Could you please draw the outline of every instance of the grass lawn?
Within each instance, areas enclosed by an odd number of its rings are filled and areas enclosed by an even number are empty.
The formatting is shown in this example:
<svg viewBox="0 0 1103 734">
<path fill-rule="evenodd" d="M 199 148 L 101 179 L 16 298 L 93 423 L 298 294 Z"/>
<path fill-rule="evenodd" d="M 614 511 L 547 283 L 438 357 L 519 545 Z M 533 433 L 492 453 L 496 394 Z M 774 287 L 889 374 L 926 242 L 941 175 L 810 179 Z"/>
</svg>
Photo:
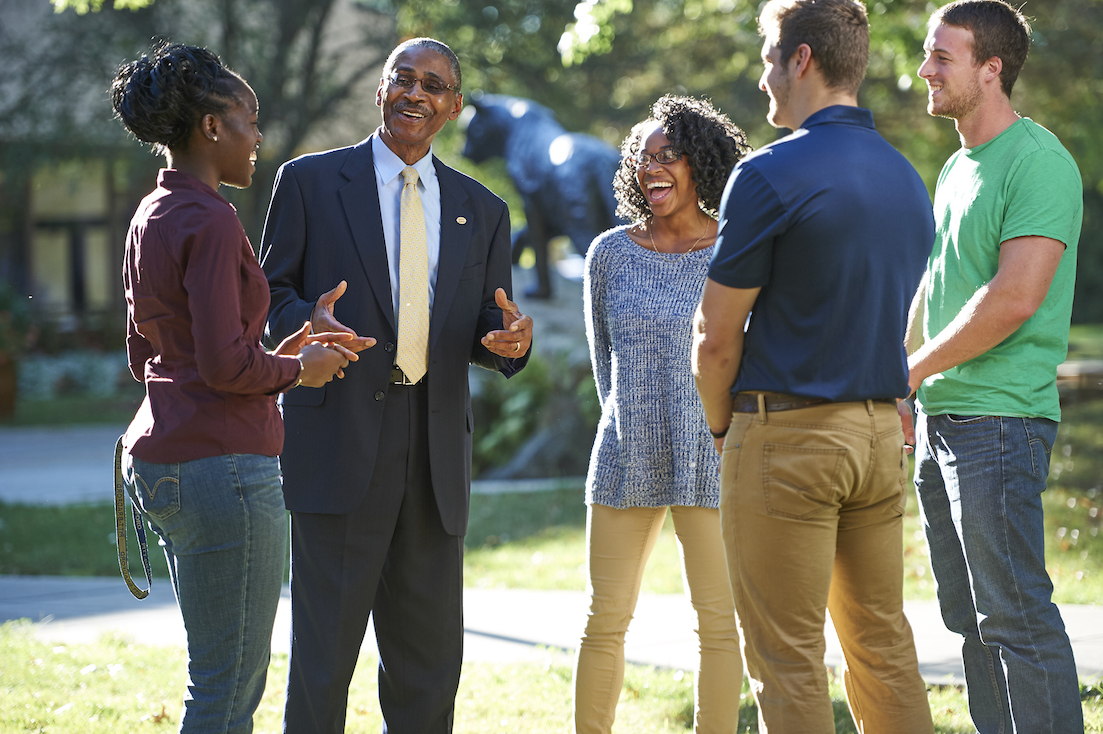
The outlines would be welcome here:
<svg viewBox="0 0 1103 734">
<path fill-rule="evenodd" d="M 1103 324 L 1077 324 L 1070 327 L 1068 360 L 1096 360 L 1103 359 Z"/>
<path fill-rule="evenodd" d="M 58 425 L 100 423 L 114 423 L 124 427 L 130 422 L 144 397 L 144 389 L 136 382 L 115 396 L 99 398 L 75 395 L 67 395 L 45 400 L 17 400 L 14 415 L 0 421 L 1 426 Z"/>
<path fill-rule="evenodd" d="M 173 731 L 178 724 L 184 683 L 184 651 L 136 646 L 121 638 L 105 638 L 93 645 L 59 645 L 38 641 L 25 623 L 0 624 L 0 731 L 71 733 Z M 470 587 L 584 589 L 585 509 L 581 488 L 553 492 L 473 496 L 465 562 L 465 581 Z M 1042 496 L 1046 514 L 1046 556 L 1058 603 L 1099 603 L 1103 598 L 1103 511 L 1103 400 L 1068 404 L 1051 460 L 1050 489 Z M 0 573 L 117 576 L 113 508 L 110 504 L 58 507 L 33 507 L 0 503 Z M 469 663 L 465 664 L 454 725 L 457 732 L 569 732 L 571 658 L 550 650 L 543 662 L 518 664 Z M 692 713 L 692 674 L 629 665 L 614 732 L 688 732 Z M 905 593 L 909 599 L 932 599 L 934 591 L 914 493 L 904 523 Z M 352 685 L 347 732 L 377 732 L 381 725 L 376 703 L 374 659 L 362 660 Z M 682 573 L 669 519 L 644 576 L 643 592 L 680 593 Z M 928 691 L 938 733 L 972 732 L 962 689 L 955 686 L 937 686 Z M 276 655 L 270 667 L 268 690 L 256 717 L 256 732 L 278 732 L 287 658 Z M 127 419 L 133 407 L 88 406 L 87 402 L 62 400 L 38 411 L 28 422 L 67 422 L 63 418 L 116 410 Z M 1097 683 L 1082 687 L 1087 731 L 1103 731 L 1103 691 Z M 840 684 L 831 683 L 838 732 L 854 732 Z M 739 733 L 757 731 L 755 706 L 744 688 Z M 1083 358 L 1103 357 L 1103 340 L 1090 333 L 1080 341 L 1073 340 Z M 163 556 L 152 548 L 155 573 L 166 576 Z M 141 578 L 131 530 L 131 573 Z"/>
<path fill-rule="evenodd" d="M 184 676 L 184 652 L 131 645 L 123 639 L 103 639 L 94 646 L 55 645 L 38 642 L 24 624 L 0 626 L 0 731 L 32 731 L 65 734 L 147 730 L 173 731 L 178 723 Z M 584 589 L 585 512 L 581 488 L 546 493 L 473 496 L 465 566 L 465 582 L 471 586 L 564 589 Z M 1091 603 L 1100 600 L 1101 558 L 1098 505 L 1103 499 L 1098 486 L 1101 433 L 1067 421 L 1055 452 L 1053 485 L 1044 497 L 1047 515 L 1047 557 L 1059 602 Z M 501 664 L 465 663 L 456 713 L 456 732 L 569 732 L 571 658 L 550 650 L 542 663 Z M 52 508 L 0 504 L 0 573 L 117 575 L 112 508 L 109 504 Z M 692 674 L 628 665 L 614 732 L 688 732 L 692 713 Z M 934 592 L 913 496 L 905 523 L 906 592 L 909 598 L 930 598 Z M 377 732 L 381 725 L 376 703 L 374 660 L 366 658 L 358 667 L 351 693 L 347 732 Z M 668 521 L 644 577 L 644 592 L 681 592 L 679 562 L 672 527 Z M 937 685 L 928 690 L 937 733 L 972 732 L 962 688 Z M 258 733 L 279 731 L 280 710 L 287 671 L 286 656 L 276 655 L 269 670 L 269 687 L 256 719 Z M 1084 685 L 1082 695 L 1088 731 L 1103 731 L 1103 691 L 1097 683 Z M 854 732 L 840 683 L 831 682 L 837 732 Z M 745 688 L 739 733 L 757 731 L 755 707 Z M 1070 409 L 1069 415 L 1093 414 L 1099 409 L 1088 404 Z M 164 575 L 163 557 L 154 551 L 151 556 Z"/>
<path fill-rule="evenodd" d="M 0 625 L 0 731 L 63 734 L 113 734 L 117 732 L 174 731 L 178 726 L 184 689 L 185 656 L 183 650 L 135 645 L 120 637 L 105 637 L 92 645 L 61 645 L 39 641 L 25 622 Z M 570 731 L 572 659 L 566 654 L 548 650 L 543 661 L 521 664 L 465 663 L 456 704 L 455 727 L 456 734 L 483 734 L 488 731 L 541 734 Z M 692 730 L 692 674 L 629 664 L 613 730 L 617 734 L 653 733 L 672 734 Z M 375 678 L 376 659 L 367 656 L 360 661 L 351 686 L 346 731 L 350 734 L 377 732 L 381 729 Z M 265 734 L 280 732 L 283 691 L 287 674 L 287 655 L 272 656 L 266 692 L 255 717 L 255 732 Z M 965 734 L 971 731 L 961 691 L 954 687 L 934 687 L 928 693 L 939 734 Z M 831 686 L 837 733 L 854 733 L 840 683 L 833 679 Z M 1083 691 L 1089 731 L 1100 731 L 1103 721 L 1098 688 Z M 757 709 L 745 686 L 741 694 L 740 734 L 757 731 Z"/>
<path fill-rule="evenodd" d="M 552 492 L 473 496 L 465 562 L 465 582 L 471 586 L 498 588 L 584 589 L 585 513 L 582 488 Z M 1097 603 L 1103 600 L 1103 441 L 1103 400 L 1067 405 L 1051 463 L 1050 487 L 1045 494 L 1047 564 L 1055 585 L 1055 600 L 1060 603 Z M 0 504 L 0 574 L 117 575 L 113 508 L 110 504 L 51 507 Z M 905 594 L 908 599 L 933 599 L 934 588 L 914 494 L 910 498 L 904 526 Z M 669 518 L 644 575 L 644 593 L 680 593 L 681 571 L 671 522 Z M 154 548 L 150 555 L 157 574 L 167 576 L 163 556 Z M 140 574 L 140 568 L 131 528 L 131 573 Z"/>
<path fill-rule="evenodd" d="M 179 722 L 186 660 L 183 649 L 135 645 L 120 637 L 105 637 L 94 644 L 71 645 L 42 642 L 35 637 L 30 624 L 15 622 L 0 627 L 0 731 L 63 734 L 113 734 L 117 732 L 175 731 Z M 473 662 L 464 664 L 454 722 L 456 734 L 483 734 L 488 731 L 541 734 L 570 731 L 572 659 L 559 651 L 547 651 L 543 661 L 518 664 Z M 618 734 L 652 733 L 671 734 L 692 730 L 692 674 L 628 664 L 613 731 Z M 350 689 L 346 731 L 350 734 L 378 732 L 382 726 L 377 704 L 376 658 L 361 658 Z M 936 733 L 963 734 L 973 731 L 967 716 L 963 693 L 955 686 L 937 686 L 928 690 Z M 256 734 L 279 732 L 288 656 L 275 654 L 269 667 L 267 689 L 255 717 Z M 1103 731 L 1103 690 L 1085 685 L 1082 694 L 1088 731 Z M 855 733 L 840 682 L 830 681 L 837 733 Z M 757 731 L 757 710 L 745 684 L 741 694 L 739 734 Z"/>
<path fill-rule="evenodd" d="M 177 730 L 184 687 L 185 655 L 182 649 L 139 646 L 120 638 L 105 637 L 94 645 L 59 645 L 37 641 L 28 624 L 8 623 L 0 628 L 0 731 L 81 734 Z M 464 666 L 455 717 L 456 733 L 483 734 L 488 731 L 545 733 L 568 731 L 571 702 L 572 659 L 564 653 L 548 651 L 543 662 L 520 664 L 469 663 Z M 629 665 L 615 732 L 685 732 L 692 716 L 692 676 L 680 672 Z M 377 701 L 375 657 L 361 658 L 350 691 L 347 733 L 377 732 L 382 728 Z M 255 718 L 256 733 L 279 732 L 287 671 L 287 655 L 275 655 L 269 668 L 267 690 Z M 744 690 L 744 716 L 749 727 L 739 731 L 755 731 L 756 713 L 751 699 Z"/>
</svg>

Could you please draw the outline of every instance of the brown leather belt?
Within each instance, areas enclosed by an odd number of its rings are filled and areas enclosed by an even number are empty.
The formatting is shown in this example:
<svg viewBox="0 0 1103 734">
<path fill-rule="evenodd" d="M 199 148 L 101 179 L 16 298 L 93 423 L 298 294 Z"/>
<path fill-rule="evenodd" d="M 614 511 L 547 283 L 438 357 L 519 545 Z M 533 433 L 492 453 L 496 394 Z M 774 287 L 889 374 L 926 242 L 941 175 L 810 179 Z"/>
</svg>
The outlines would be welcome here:
<svg viewBox="0 0 1103 734">
<path fill-rule="evenodd" d="M 758 396 L 763 395 L 766 412 L 774 412 L 792 410 L 830 403 L 830 400 L 819 398 L 810 398 L 789 394 L 773 392 L 746 392 L 736 394 L 733 403 L 733 412 L 744 413 L 757 413 L 759 409 Z M 882 402 L 895 404 L 895 399 L 875 399 L 871 402 L 878 403 Z"/>
<path fill-rule="evenodd" d="M 409 380 L 405 373 L 397 365 L 393 365 L 391 375 L 391 384 L 409 386 L 420 384 L 424 380 L 424 376 L 416 383 Z"/>
</svg>

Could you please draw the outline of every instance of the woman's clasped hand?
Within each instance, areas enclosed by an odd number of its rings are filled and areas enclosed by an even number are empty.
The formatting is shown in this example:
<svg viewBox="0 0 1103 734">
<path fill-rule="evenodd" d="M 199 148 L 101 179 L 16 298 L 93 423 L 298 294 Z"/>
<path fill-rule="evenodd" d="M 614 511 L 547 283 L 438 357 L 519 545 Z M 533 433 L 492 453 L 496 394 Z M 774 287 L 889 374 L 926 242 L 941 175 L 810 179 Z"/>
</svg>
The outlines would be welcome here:
<svg viewBox="0 0 1103 734">
<path fill-rule="evenodd" d="M 284 339 L 272 353 L 277 355 L 295 357 L 302 364 L 299 384 L 308 387 L 320 387 L 332 380 L 335 376 L 340 379 L 344 377 L 344 369 L 351 362 L 358 361 L 358 352 L 375 345 L 375 339 L 370 337 L 361 337 L 351 332 L 333 332 L 311 333 L 311 322 L 305 322 L 300 330 Z"/>
</svg>

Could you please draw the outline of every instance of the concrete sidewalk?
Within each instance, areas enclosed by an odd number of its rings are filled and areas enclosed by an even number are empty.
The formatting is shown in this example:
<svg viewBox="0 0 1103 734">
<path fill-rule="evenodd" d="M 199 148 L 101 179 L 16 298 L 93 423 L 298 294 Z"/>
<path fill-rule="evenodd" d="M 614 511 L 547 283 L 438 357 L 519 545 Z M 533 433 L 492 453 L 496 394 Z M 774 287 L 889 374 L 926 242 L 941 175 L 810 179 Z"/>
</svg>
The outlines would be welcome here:
<svg viewBox="0 0 1103 734">
<path fill-rule="evenodd" d="M 131 596 L 121 578 L 79 578 L 0 576 L 0 621 L 27 618 L 36 623 L 36 633 L 46 639 L 75 642 L 88 641 L 106 633 L 122 634 L 139 643 L 185 645 L 184 628 L 167 579 L 155 579 L 151 596 L 140 602 Z M 112 468 L 113 448 L 123 426 L 0 429 L 0 501 L 39 504 L 110 501 L 113 495 Z M 540 659 L 544 647 L 575 651 L 582 633 L 588 601 L 584 592 L 484 589 L 465 590 L 465 660 L 500 661 Z M 626 641 L 626 658 L 631 662 L 692 671 L 697 653 L 692 609 L 682 595 L 642 595 Z M 963 682 L 959 639 L 944 628 L 935 602 L 909 602 L 904 605 L 916 639 L 922 674 L 931 683 Z M 1079 675 L 1091 678 L 1103 677 L 1103 605 L 1062 605 L 1062 611 L 1077 658 Z M 289 597 L 285 589 L 273 637 L 274 650 L 287 652 L 289 637 Z M 841 665 L 842 654 L 829 622 L 825 663 L 833 668 Z M 364 647 L 374 652 L 374 639 L 370 633 Z"/>
<path fill-rule="evenodd" d="M 90 642 L 105 634 L 121 635 L 142 644 L 184 646 L 186 642 L 183 624 L 167 579 L 155 579 L 151 595 L 141 602 L 133 598 L 120 578 L 89 578 L 0 576 L 0 621 L 28 619 L 35 623 L 37 635 L 44 640 L 75 643 Z M 583 592 L 466 588 L 465 593 L 465 660 L 499 662 L 543 659 L 545 647 L 573 653 L 581 636 L 588 600 Z M 692 609 L 682 595 L 645 595 L 641 597 L 626 640 L 626 658 L 629 662 L 675 669 L 694 670 L 697 652 Z M 935 602 L 908 602 L 905 606 L 916 639 L 921 672 L 929 683 L 963 683 L 959 639 L 943 627 Z M 1103 627 L 1099 607 L 1067 604 L 1061 608 L 1076 652 L 1079 675 L 1090 678 L 1103 677 Z M 290 636 L 290 597 L 285 587 L 273 636 L 273 651 L 287 653 Z M 836 668 L 842 665 L 842 656 L 838 641 L 828 623 L 826 665 Z M 374 636 L 369 633 L 362 649 L 375 654 Z"/>
<path fill-rule="evenodd" d="M 52 505 L 88 502 L 113 502 L 113 460 L 116 441 L 125 429 L 125 425 L 94 425 L 88 426 L 32 427 L 20 428 L 0 427 L 0 502 Z"/>
</svg>

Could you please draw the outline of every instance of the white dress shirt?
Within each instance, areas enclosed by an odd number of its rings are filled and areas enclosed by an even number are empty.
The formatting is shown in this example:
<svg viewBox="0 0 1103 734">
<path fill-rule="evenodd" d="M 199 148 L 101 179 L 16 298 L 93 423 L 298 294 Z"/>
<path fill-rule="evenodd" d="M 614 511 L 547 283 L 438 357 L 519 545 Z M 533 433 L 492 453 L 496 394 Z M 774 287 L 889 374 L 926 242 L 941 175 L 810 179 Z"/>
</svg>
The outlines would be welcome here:
<svg viewBox="0 0 1103 734">
<path fill-rule="evenodd" d="M 396 324 L 399 318 L 400 289 L 399 268 L 400 261 L 401 195 L 404 184 L 401 172 L 407 165 L 382 141 L 378 129 L 371 140 L 379 203 L 388 261 L 389 278 Z M 418 191 L 424 212 L 428 270 L 428 304 L 431 315 L 434 301 L 435 287 L 439 261 L 441 204 L 439 183 L 432 160 L 432 149 L 412 166 L 419 174 Z"/>
</svg>

